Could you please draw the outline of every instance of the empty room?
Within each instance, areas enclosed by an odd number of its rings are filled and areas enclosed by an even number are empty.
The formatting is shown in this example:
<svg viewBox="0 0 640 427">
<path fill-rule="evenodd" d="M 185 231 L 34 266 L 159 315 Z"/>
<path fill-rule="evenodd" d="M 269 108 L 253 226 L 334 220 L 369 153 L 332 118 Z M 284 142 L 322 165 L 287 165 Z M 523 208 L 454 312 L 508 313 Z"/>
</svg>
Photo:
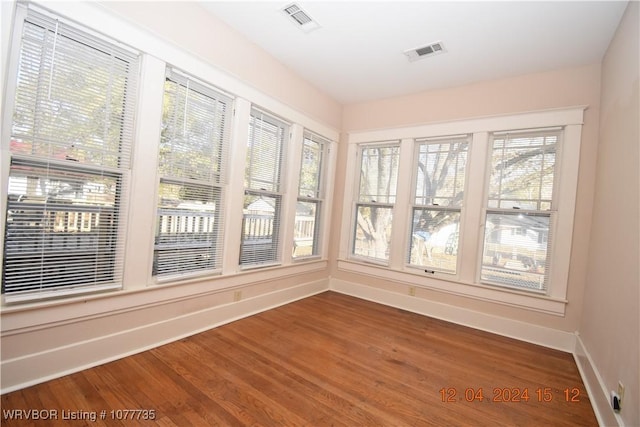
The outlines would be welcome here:
<svg viewBox="0 0 640 427">
<path fill-rule="evenodd" d="M 0 384 L 2 425 L 329 426 L 434 426 L 467 425 L 640 426 L 640 3 L 636 1 L 499 2 L 267 1 L 5 1 L 0 2 L 2 108 L 0 182 L 2 293 L 0 308 Z"/>
</svg>

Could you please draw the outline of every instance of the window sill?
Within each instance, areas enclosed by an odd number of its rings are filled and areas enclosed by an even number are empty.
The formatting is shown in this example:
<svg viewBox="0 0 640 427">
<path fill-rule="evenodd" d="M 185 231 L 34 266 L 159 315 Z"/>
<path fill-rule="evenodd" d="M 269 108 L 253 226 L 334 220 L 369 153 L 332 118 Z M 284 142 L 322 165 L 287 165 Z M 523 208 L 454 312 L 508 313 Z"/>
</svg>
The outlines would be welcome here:
<svg viewBox="0 0 640 427">
<path fill-rule="evenodd" d="M 449 274 L 437 272 L 426 277 L 418 271 L 404 271 L 394 270 L 387 267 L 369 264 L 354 260 L 338 260 L 338 269 L 342 271 L 366 275 L 412 286 L 417 286 L 441 292 L 500 304 L 512 307 L 564 317 L 567 301 L 543 295 L 478 283 L 465 282 L 460 280 L 456 280 Z"/>
<path fill-rule="evenodd" d="M 0 309 L 1 314 L 15 314 L 22 313 L 26 316 L 22 320 L 25 324 L 62 321 L 59 316 L 65 319 L 67 309 L 61 311 L 60 308 L 81 305 L 86 315 L 99 316 L 103 313 L 124 310 L 129 310 L 135 307 L 161 305 L 171 301 L 194 298 L 199 295 L 205 295 L 233 289 L 257 283 L 297 276 L 318 271 L 326 271 L 328 262 L 323 259 L 297 265 L 280 266 L 239 272 L 232 274 L 192 277 L 188 279 L 184 278 L 178 281 L 158 283 L 150 282 L 147 286 L 140 288 L 130 288 L 126 287 L 113 291 L 88 294 L 8 305 L 3 303 Z M 101 301 L 99 310 L 88 302 Z M 34 310 L 42 310 L 40 317 L 29 314 Z M 10 325 L 3 323 L 3 329 L 15 329 Z"/>
<path fill-rule="evenodd" d="M 57 326 L 86 320 L 104 318 L 116 313 L 120 314 L 159 307 L 163 307 L 169 304 L 187 304 L 191 301 L 210 295 L 256 285 L 287 278 L 302 277 L 311 273 L 327 271 L 327 261 L 324 260 L 297 266 L 287 266 L 249 272 L 245 272 L 196 280 L 192 278 L 189 282 L 172 283 L 156 286 L 150 285 L 144 288 L 128 289 L 65 298 L 61 298 L 0 307 L 0 315 L 2 315 L 2 336 L 5 337 L 25 332 L 52 328 Z"/>
<path fill-rule="evenodd" d="M 62 299 L 75 298 L 87 298 L 93 295 L 100 295 L 109 292 L 117 291 L 122 289 L 122 285 L 115 283 L 110 284 L 85 286 L 57 291 L 53 289 L 30 293 L 5 294 L 3 300 L 6 307 L 16 307 L 22 304 L 32 304 L 45 303 L 49 301 L 54 301 Z"/>
</svg>

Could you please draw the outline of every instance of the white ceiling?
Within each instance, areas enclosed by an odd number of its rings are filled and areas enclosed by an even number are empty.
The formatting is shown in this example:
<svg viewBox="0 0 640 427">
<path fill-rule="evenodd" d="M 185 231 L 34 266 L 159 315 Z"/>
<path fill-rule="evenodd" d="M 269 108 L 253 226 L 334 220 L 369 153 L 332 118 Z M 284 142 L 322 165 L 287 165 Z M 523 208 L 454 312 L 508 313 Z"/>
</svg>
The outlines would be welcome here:
<svg viewBox="0 0 640 427">
<path fill-rule="evenodd" d="M 628 2 L 610 1 L 555 1 L 443 2 L 421 1 L 300 1 L 296 3 L 321 26 L 305 34 L 281 10 L 292 1 L 226 2 L 222 1 L 204 2 L 205 7 L 305 79 L 341 103 L 346 104 L 390 97 L 427 90 L 456 86 L 486 80 L 595 63 L 601 61 Z M 441 40 L 447 53 L 409 62 L 403 51 Z"/>
</svg>

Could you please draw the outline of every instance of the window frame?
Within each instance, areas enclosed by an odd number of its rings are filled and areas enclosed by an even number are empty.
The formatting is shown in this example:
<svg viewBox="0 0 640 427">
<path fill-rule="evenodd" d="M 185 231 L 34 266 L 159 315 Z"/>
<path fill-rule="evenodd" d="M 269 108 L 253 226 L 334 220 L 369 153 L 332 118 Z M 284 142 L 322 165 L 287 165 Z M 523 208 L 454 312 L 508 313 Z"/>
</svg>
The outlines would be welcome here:
<svg viewBox="0 0 640 427">
<path fill-rule="evenodd" d="M 221 127 L 217 127 L 216 140 L 212 144 L 217 151 L 207 158 L 218 171 L 210 173 L 209 179 L 180 177 L 161 173 L 162 153 L 158 152 L 158 178 L 155 216 L 154 217 L 155 230 L 152 275 L 157 284 L 206 275 L 217 275 L 222 273 L 224 249 L 226 196 L 228 183 L 227 174 L 229 166 L 229 150 L 234 103 L 233 97 L 213 86 L 167 63 L 163 88 L 163 115 L 166 105 L 167 87 L 169 82 L 185 93 L 185 98 L 182 115 L 187 112 L 189 96 L 193 93 L 206 98 L 215 104 L 215 111 L 206 118 L 219 120 Z M 183 256 L 194 257 L 205 260 L 200 267 L 196 265 L 189 269 L 161 274 L 157 272 L 160 251 L 170 252 L 161 247 L 159 231 L 161 226 L 159 212 L 168 208 L 159 206 L 160 188 L 163 184 L 180 186 L 193 189 L 198 188 L 205 192 L 201 196 L 212 196 L 216 210 L 211 214 L 202 214 L 202 209 L 189 208 L 185 209 L 172 209 L 178 222 L 182 216 L 183 227 L 195 227 L 197 222 L 203 223 L 213 221 L 213 230 L 208 237 L 199 233 L 198 237 L 205 237 L 204 242 L 199 238 L 188 247 L 177 248 L 168 256 L 177 261 Z M 175 149 L 173 138 L 167 137 L 165 142 Z M 207 252 L 197 248 L 208 244 L 212 245 Z M 162 149 L 163 142 L 161 135 L 157 151 Z M 164 225 L 170 227 L 171 218 L 167 218 Z M 220 104 L 224 104 L 224 112 L 219 112 Z M 178 144 L 178 148 L 183 149 L 188 148 L 183 144 Z M 174 112 L 173 116 L 179 116 L 180 112 Z M 202 129 L 205 133 L 212 129 Z M 195 215 L 182 215 L 190 212 Z M 183 117 L 185 127 L 187 118 Z M 171 157 L 172 163 L 176 160 Z"/>
<path fill-rule="evenodd" d="M 487 152 L 485 195 L 483 217 L 483 229 L 481 242 L 480 259 L 478 270 L 477 281 L 486 285 L 509 288 L 518 291 L 534 293 L 545 295 L 549 293 L 551 285 L 551 274 L 554 264 L 553 260 L 554 243 L 556 239 L 549 236 L 555 236 L 557 228 L 556 219 L 558 212 L 557 206 L 559 202 L 556 189 L 558 187 L 561 173 L 560 167 L 562 163 L 563 141 L 564 127 L 552 127 L 521 130 L 497 131 L 489 133 Z M 490 192 L 492 170 L 493 148 L 496 135 L 506 138 L 511 135 L 518 136 L 528 136 L 537 135 L 545 138 L 552 133 L 556 134 L 553 180 L 553 190 L 551 199 L 549 203 L 549 209 L 541 209 L 541 205 L 546 199 L 537 199 L 537 209 L 516 207 L 509 208 L 500 206 L 501 199 L 492 199 Z M 545 269 L 544 280 L 539 289 L 507 284 L 483 278 L 484 256 L 484 250 L 486 243 L 486 227 L 488 215 L 514 215 L 516 214 L 534 217 L 548 217 L 548 229 L 546 235 L 546 257 L 545 264 L 550 262 L 551 266 Z M 491 200 L 497 200 L 498 207 L 490 207 Z M 517 200 L 511 200 L 513 205 L 517 204 Z"/>
<path fill-rule="evenodd" d="M 248 123 L 249 129 L 253 126 L 252 120 L 261 120 L 281 130 L 283 138 L 279 141 L 280 147 L 277 159 L 278 166 L 277 179 L 268 183 L 273 185 L 274 189 L 258 188 L 251 188 L 254 175 L 251 173 L 247 176 L 248 171 L 254 163 L 245 161 L 243 175 L 244 179 L 250 178 L 243 186 L 244 197 L 256 197 L 260 199 L 269 198 L 273 199 L 275 205 L 270 207 L 275 210 L 271 224 L 266 225 L 271 228 L 271 240 L 264 245 L 263 252 L 269 256 L 263 259 L 252 258 L 243 263 L 244 250 L 246 250 L 245 243 L 248 239 L 245 234 L 247 229 L 245 207 L 243 203 L 242 225 L 240 231 L 240 251 L 238 255 L 238 266 L 242 270 L 274 266 L 283 264 L 283 235 L 285 227 L 284 214 L 286 198 L 288 167 L 288 150 L 291 139 L 291 124 L 272 113 L 267 112 L 252 104 L 250 111 Z M 250 156 L 249 142 L 256 137 L 247 131 L 247 146 L 245 160 Z M 259 245 L 254 245 L 253 250 L 260 250 Z M 257 228 L 262 228 L 264 224 L 258 224 Z M 250 223 L 249 230 L 253 229 Z"/>
<path fill-rule="evenodd" d="M 464 203 L 466 195 L 467 183 L 467 177 L 469 166 L 469 155 L 471 147 L 471 135 L 467 134 L 465 135 L 458 135 L 424 138 L 415 138 L 413 141 L 414 156 L 413 161 L 413 174 L 411 184 L 411 209 L 409 213 L 411 218 L 408 227 L 408 240 L 407 251 L 405 259 L 406 267 L 420 269 L 424 271 L 428 270 L 432 274 L 444 274 L 448 275 L 452 278 L 457 278 L 459 272 L 461 260 L 458 249 L 463 238 L 461 226 L 464 220 Z M 463 173 L 465 178 L 462 184 L 463 199 L 459 201 L 456 205 L 424 204 L 417 203 L 417 190 L 418 168 L 421 145 L 438 144 L 466 144 Z M 435 266 L 416 264 L 411 262 L 412 256 L 414 229 L 414 212 L 417 210 L 427 211 L 452 212 L 456 212 L 459 216 L 459 221 L 457 233 L 456 252 L 456 263 L 454 271 L 448 270 Z M 425 250 L 429 252 L 429 248 L 425 246 Z"/>
<path fill-rule="evenodd" d="M 297 261 L 321 257 L 323 246 L 322 231 L 324 228 L 324 216 L 326 193 L 326 174 L 331 141 L 309 130 L 304 129 L 300 156 L 300 161 L 296 206 L 301 203 L 306 203 L 315 205 L 315 215 L 313 229 L 313 235 L 311 245 L 311 253 L 307 255 L 297 255 L 296 252 L 299 246 L 296 235 L 296 231 L 298 227 L 297 211 L 294 220 L 294 240 L 292 254 L 292 260 Z M 318 170 L 316 187 L 312 195 L 302 195 L 302 178 L 305 150 L 305 145 L 307 141 L 318 144 L 319 148 L 318 153 L 320 157 Z"/>
<path fill-rule="evenodd" d="M 18 4 L 15 9 L 15 18 L 12 30 L 12 42 L 8 56 L 7 78 L 4 96 L 4 113 L 2 117 L 2 151 L 8 153 L 3 158 L 3 172 L 0 180 L 3 188 L 1 206 L 4 220 L 2 224 L 3 232 L 0 238 L 0 251 L 4 262 L 6 255 L 5 247 L 7 243 L 4 232 L 8 224 L 6 213 L 8 208 L 8 185 L 10 177 L 10 166 L 14 159 L 18 162 L 26 161 L 47 168 L 51 165 L 52 170 L 77 170 L 81 173 L 98 176 L 104 172 L 104 176 L 110 176 L 116 180 L 115 206 L 117 206 L 117 223 L 111 235 L 117 241 L 112 252 L 115 260 L 113 264 L 110 283 L 96 284 L 92 283 L 63 286 L 59 288 L 45 286 L 36 291 L 19 292 L 6 294 L 3 287 L 2 299 L 4 304 L 21 303 L 122 289 L 124 285 L 124 253 L 127 242 L 125 234 L 127 224 L 133 148 L 135 144 L 135 131 L 134 122 L 138 106 L 138 90 L 140 83 L 141 56 L 140 52 L 123 44 L 116 39 L 97 34 L 92 29 L 68 20 L 64 17 L 32 5 Z M 67 156 L 63 159 L 57 159 L 49 155 L 34 155 L 11 152 L 9 142 L 12 138 L 13 116 L 16 105 L 20 59 L 22 53 L 23 33 L 27 22 L 54 32 L 53 48 L 55 53 L 56 37 L 64 37 L 74 43 L 88 46 L 100 53 L 113 52 L 117 59 L 128 63 L 128 72 L 124 74 L 127 83 L 124 93 L 122 119 L 118 144 L 116 166 L 79 161 L 74 157 Z M 81 154 L 85 155 L 91 149 L 80 146 Z M 74 59 L 82 53 L 72 50 Z M 37 80 L 43 79 L 41 72 Z"/>
<path fill-rule="evenodd" d="M 379 142 L 366 142 L 358 144 L 355 163 L 358 167 L 354 169 L 358 177 L 354 181 L 353 197 L 350 204 L 352 208 L 350 232 L 350 237 L 349 258 L 369 263 L 383 265 L 390 265 L 393 244 L 390 240 L 386 251 L 389 252 L 389 256 L 386 260 L 381 258 L 356 254 L 358 211 L 360 207 L 367 207 L 373 209 L 388 209 L 391 213 L 391 233 L 393 234 L 398 196 L 398 189 L 400 162 L 401 155 L 403 151 L 401 142 L 398 138 Z M 361 201 L 360 189 L 361 185 L 363 153 L 363 150 L 371 148 L 397 148 L 398 154 L 398 164 L 396 168 L 395 185 L 393 194 L 384 195 L 388 198 L 386 202 L 380 202 L 376 200 L 365 201 Z M 388 201 L 390 197 L 393 197 L 393 202 Z"/>
</svg>

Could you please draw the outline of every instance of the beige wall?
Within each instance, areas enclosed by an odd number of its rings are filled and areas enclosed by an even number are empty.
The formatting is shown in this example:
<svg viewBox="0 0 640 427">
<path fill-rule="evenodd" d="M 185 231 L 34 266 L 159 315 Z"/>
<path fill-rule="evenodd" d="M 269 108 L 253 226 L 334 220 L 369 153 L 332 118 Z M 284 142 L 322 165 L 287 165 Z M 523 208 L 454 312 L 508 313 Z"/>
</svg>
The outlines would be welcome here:
<svg viewBox="0 0 640 427">
<path fill-rule="evenodd" d="M 639 79 L 640 57 L 640 2 L 631 2 L 603 61 L 600 130 L 600 139 L 597 156 L 595 196 L 586 282 L 583 316 L 579 329 L 581 338 L 608 390 L 617 390 L 618 379 L 622 381 L 626 388 L 621 417 L 626 426 L 640 426 L 640 357 L 639 350 L 640 328 L 639 305 L 640 300 L 639 249 L 640 229 L 639 195 L 640 97 Z"/>
<path fill-rule="evenodd" d="M 176 1 L 146 2 L 126 1 L 128 2 L 104 1 L 102 6 L 128 20 L 146 28 L 156 36 L 176 44 L 186 51 L 223 70 L 254 87 L 261 92 L 278 100 L 333 128 L 340 129 L 341 106 L 331 98 L 310 84 L 209 12 L 196 2 Z M 177 21 L 185 24 L 176 25 Z"/>
<path fill-rule="evenodd" d="M 581 153 L 575 224 L 569 275 L 568 301 L 565 318 L 429 290 L 422 290 L 420 297 L 432 301 L 569 332 L 577 331 L 582 312 L 583 294 L 587 268 L 587 252 L 593 200 L 593 187 L 598 135 L 600 84 L 600 64 L 587 66 L 485 82 L 449 89 L 419 93 L 412 95 L 373 102 L 345 106 L 343 117 L 343 140 L 340 147 L 336 183 L 344 182 L 346 170 L 346 133 L 357 130 L 380 129 L 529 111 L 584 105 L 588 106 L 585 115 Z M 369 285 L 398 292 L 405 292 L 403 285 L 338 270 L 334 261 L 331 273 L 333 278 Z M 350 214 L 342 210 L 343 186 L 338 186 L 335 193 L 336 207 L 333 220 L 336 225 Z M 335 261 L 338 255 L 339 230 L 334 226 L 330 259 Z"/>
</svg>

